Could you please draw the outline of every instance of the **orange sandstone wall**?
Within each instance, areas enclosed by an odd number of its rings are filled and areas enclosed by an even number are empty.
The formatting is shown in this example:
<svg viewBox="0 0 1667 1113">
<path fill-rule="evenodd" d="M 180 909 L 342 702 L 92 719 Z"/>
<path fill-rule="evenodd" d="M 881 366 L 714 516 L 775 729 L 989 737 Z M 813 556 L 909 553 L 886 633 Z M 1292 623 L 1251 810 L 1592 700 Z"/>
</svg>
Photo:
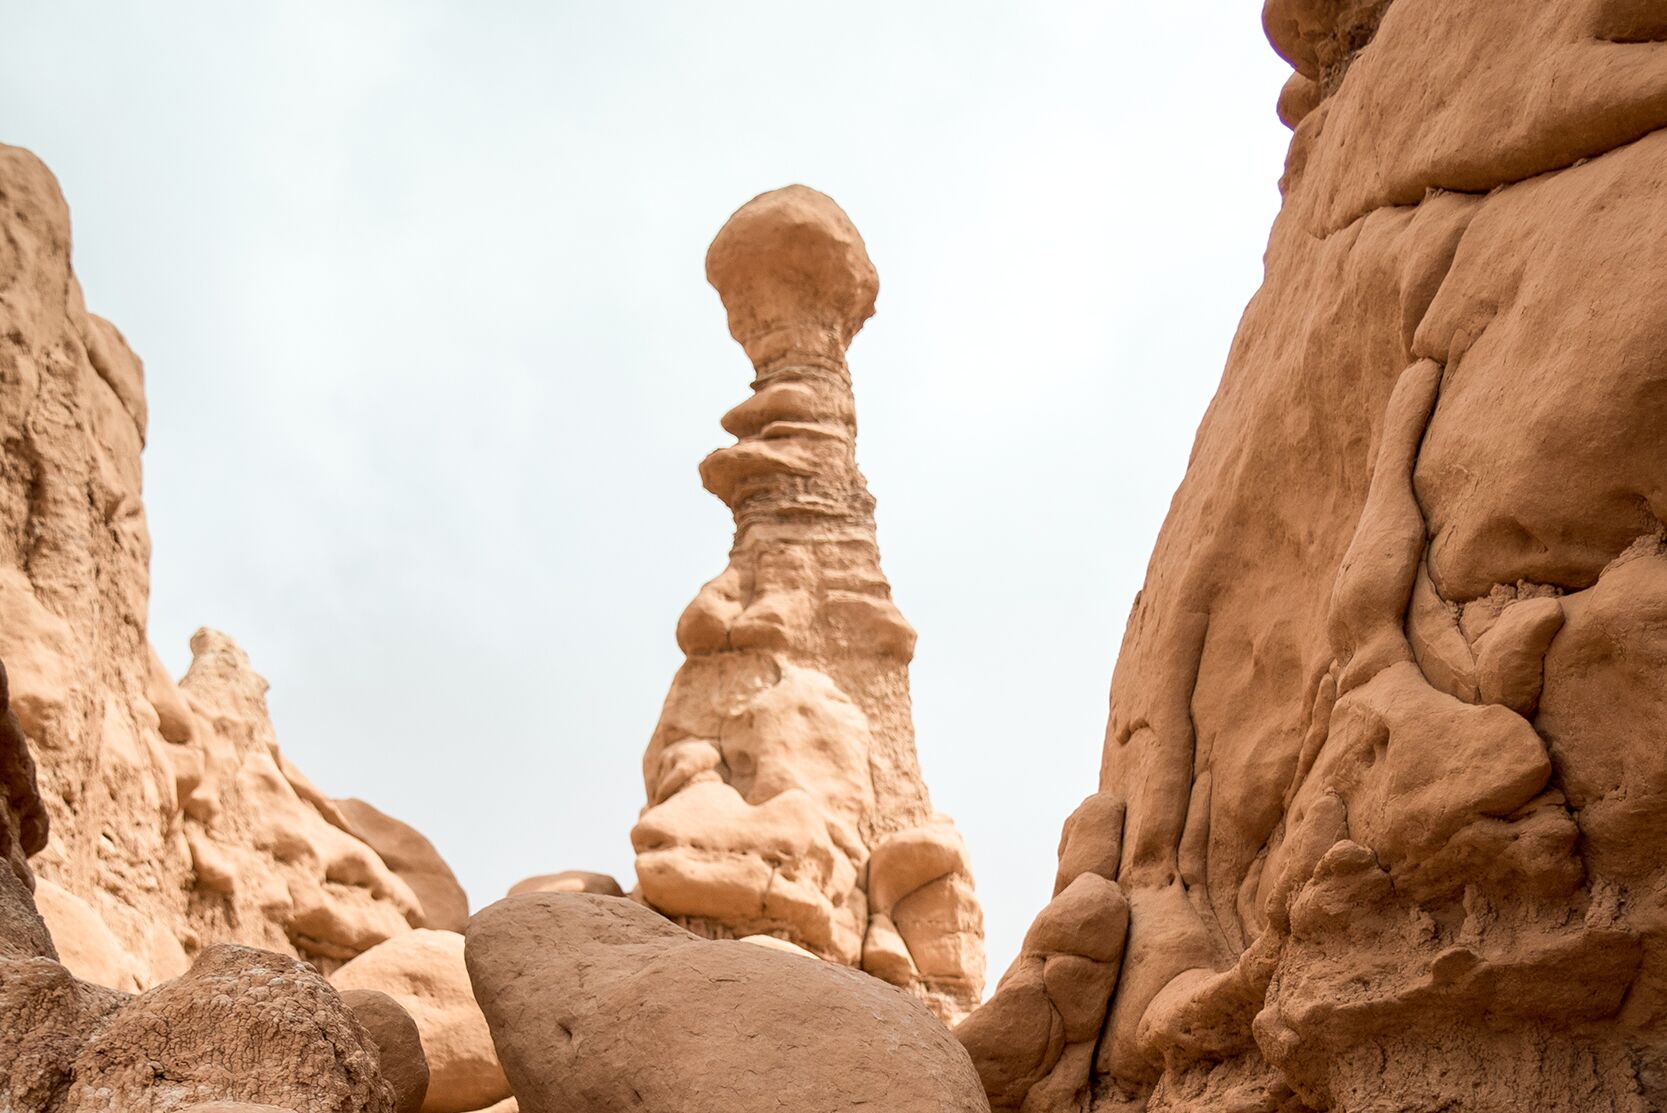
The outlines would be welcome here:
<svg viewBox="0 0 1667 1113">
<path fill-rule="evenodd" d="M 1129 620 L 1113 684 L 1100 784 L 1062 839 L 1059 889 L 992 999 L 959 1029 L 999 1110 L 1646 1110 L 1667 1105 L 1667 543 L 1667 83 L 1667 7 L 1628 0 L 1270 0 L 1263 18 L 1273 44 L 1297 69 L 1279 104 L 1294 132 L 1262 287 L 1247 309 Z"/>
</svg>

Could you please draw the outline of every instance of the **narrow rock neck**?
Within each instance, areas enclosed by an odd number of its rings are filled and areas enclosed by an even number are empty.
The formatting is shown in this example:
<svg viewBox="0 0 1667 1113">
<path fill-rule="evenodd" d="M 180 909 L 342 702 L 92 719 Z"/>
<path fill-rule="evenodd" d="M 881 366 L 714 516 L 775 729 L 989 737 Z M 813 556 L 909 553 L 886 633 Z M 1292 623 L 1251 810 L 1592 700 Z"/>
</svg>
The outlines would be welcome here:
<svg viewBox="0 0 1667 1113">
<path fill-rule="evenodd" d="M 735 550 L 755 546 L 874 539 L 874 503 L 855 461 L 856 422 L 851 379 L 838 338 L 822 330 L 795 330 L 792 340 L 815 339 L 821 343 L 747 344 L 750 353 L 771 346 L 770 358 L 756 361 L 752 396 L 725 415 L 723 426 L 737 437 L 737 444 L 712 454 L 701 468 L 706 485 L 730 506 L 736 526 Z"/>
</svg>

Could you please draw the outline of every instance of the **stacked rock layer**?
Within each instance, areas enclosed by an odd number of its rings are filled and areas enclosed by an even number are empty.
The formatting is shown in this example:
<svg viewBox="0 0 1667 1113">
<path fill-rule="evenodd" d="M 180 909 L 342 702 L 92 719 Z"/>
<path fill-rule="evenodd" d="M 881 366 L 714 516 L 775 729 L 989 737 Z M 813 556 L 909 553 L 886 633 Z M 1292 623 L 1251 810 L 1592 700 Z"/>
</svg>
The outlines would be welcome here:
<svg viewBox="0 0 1667 1113">
<path fill-rule="evenodd" d="M 894 604 L 879 562 L 872 500 L 855 460 L 856 421 L 845 348 L 873 310 L 878 283 L 860 237 L 843 212 L 822 194 L 797 185 L 760 196 L 733 215 L 711 246 L 706 269 L 728 312 L 730 329 L 755 365 L 754 394 L 722 419 L 738 443 L 710 454 L 700 467 L 703 484 L 731 508 L 737 528 L 728 566 L 685 610 L 676 633 L 687 660 L 676 676 L 643 762 L 648 805 L 633 832 L 640 895 L 653 907 L 708 937 L 773 935 L 916 992 L 946 1019 L 956 1020 L 979 1000 L 983 979 L 982 919 L 961 838 L 947 818 L 932 812 L 915 751 L 907 676 L 916 636 Z"/>
<path fill-rule="evenodd" d="M 1667 1107 L 1667 686 L 1667 122 L 1667 22 L 1659 5 L 1606 0 L 1268 0 L 1264 21 L 1276 47 L 1297 69 L 1279 105 L 1294 131 L 1262 287 L 1249 306 L 1131 615 L 1114 677 L 1099 792 L 1068 826 L 1061 850 L 1062 887 L 993 998 L 960 1029 L 998 1109 L 1050 1110 L 1632 1111 Z"/>
</svg>

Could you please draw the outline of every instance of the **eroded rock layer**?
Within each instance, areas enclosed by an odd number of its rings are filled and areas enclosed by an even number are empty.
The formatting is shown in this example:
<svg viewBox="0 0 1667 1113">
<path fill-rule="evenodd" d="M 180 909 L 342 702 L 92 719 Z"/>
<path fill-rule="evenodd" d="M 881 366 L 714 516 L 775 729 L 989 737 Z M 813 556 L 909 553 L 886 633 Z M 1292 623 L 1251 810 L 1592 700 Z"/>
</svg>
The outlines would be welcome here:
<svg viewBox="0 0 1667 1113">
<path fill-rule="evenodd" d="M 236 941 L 298 955 L 328 968 L 424 920 L 418 899 L 326 798 L 292 767 L 277 747 L 265 705 L 265 684 L 229 638 L 205 629 L 194 638 L 192 668 L 176 685 L 146 640 L 149 541 L 141 498 L 140 455 L 147 427 L 142 367 L 115 327 L 87 311 L 71 266 L 68 212 L 52 175 L 28 151 L 0 146 L 0 430 L 6 466 L 0 470 L 0 653 L 11 668 L 13 709 L 36 750 L 41 795 L 55 834 L 34 864 L 49 888 L 41 910 L 66 940 L 65 961 L 122 989 L 141 989 L 181 973 L 214 941 Z"/>
<path fill-rule="evenodd" d="M 1294 132 L 1262 287 L 1248 307 L 1130 618 L 1116 669 L 1098 794 L 1066 826 L 1059 892 L 991 1001 L 960 1029 L 998 1109 L 1050 1110 L 1630 1111 L 1667 1108 L 1667 623 L 1667 133 L 1667 27 L 1660 5 L 1603 0 L 1269 0 L 1264 18 L 1274 44 L 1298 69 L 1279 106 Z"/>
<path fill-rule="evenodd" d="M 640 895 L 653 907 L 709 937 L 774 935 L 917 992 L 946 1019 L 957 1019 L 979 1000 L 983 979 L 982 921 L 962 840 L 948 819 L 932 811 L 915 753 L 907 674 L 916 636 L 894 604 L 879 562 L 871 497 L 855 460 L 855 412 L 845 348 L 873 310 L 878 283 L 860 236 L 842 211 L 823 194 L 796 185 L 758 197 L 733 215 L 711 246 L 706 269 L 728 312 L 730 329 L 755 365 L 754 394 L 722 419 L 738 443 L 710 454 L 700 467 L 704 485 L 732 509 L 737 529 L 728 567 L 685 609 L 676 634 L 688 659 L 675 678 L 643 763 L 649 804 L 633 832 Z"/>
</svg>

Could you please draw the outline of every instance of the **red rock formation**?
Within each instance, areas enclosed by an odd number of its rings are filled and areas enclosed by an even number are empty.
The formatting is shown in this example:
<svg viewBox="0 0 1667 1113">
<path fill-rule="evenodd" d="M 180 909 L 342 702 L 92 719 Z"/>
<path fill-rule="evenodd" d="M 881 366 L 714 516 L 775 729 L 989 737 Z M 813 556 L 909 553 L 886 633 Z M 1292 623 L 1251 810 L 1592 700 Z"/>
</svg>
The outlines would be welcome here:
<svg viewBox="0 0 1667 1113">
<path fill-rule="evenodd" d="M 846 347 L 873 310 L 879 281 L 859 235 L 843 212 L 823 194 L 795 185 L 762 195 L 734 214 L 711 245 L 706 269 L 728 312 L 730 329 L 755 365 L 754 394 L 722 419 L 738 443 L 711 453 L 701 465 L 702 482 L 734 511 L 736 536 L 727 569 L 702 589 L 678 623 L 678 642 L 689 658 L 675 678 L 643 763 L 649 805 L 633 832 L 639 888 L 647 903 L 703 935 L 774 935 L 917 992 L 946 1019 L 956 1020 L 980 999 L 984 966 L 982 922 L 963 843 L 950 821 L 932 810 L 916 757 L 907 683 L 916 635 L 892 602 L 875 541 L 874 503 L 855 461 L 856 422 Z"/>
<path fill-rule="evenodd" d="M 1298 68 L 1279 105 L 1294 132 L 1262 287 L 1247 310 L 1130 617 L 1115 674 L 1098 796 L 1069 823 L 1061 849 L 1061 889 L 992 1000 L 960 1029 L 998 1109 L 1050 1110 L 1639 1111 L 1667 1106 L 1667 768 L 1659 741 L 1667 724 L 1667 373 L 1662 357 L 1667 306 L 1667 22 L 1657 5 L 1614 0 L 1269 0 L 1264 17 L 1273 44 Z M 1060 957 L 1117 965 L 1114 994 L 1101 967 Z"/>
</svg>

